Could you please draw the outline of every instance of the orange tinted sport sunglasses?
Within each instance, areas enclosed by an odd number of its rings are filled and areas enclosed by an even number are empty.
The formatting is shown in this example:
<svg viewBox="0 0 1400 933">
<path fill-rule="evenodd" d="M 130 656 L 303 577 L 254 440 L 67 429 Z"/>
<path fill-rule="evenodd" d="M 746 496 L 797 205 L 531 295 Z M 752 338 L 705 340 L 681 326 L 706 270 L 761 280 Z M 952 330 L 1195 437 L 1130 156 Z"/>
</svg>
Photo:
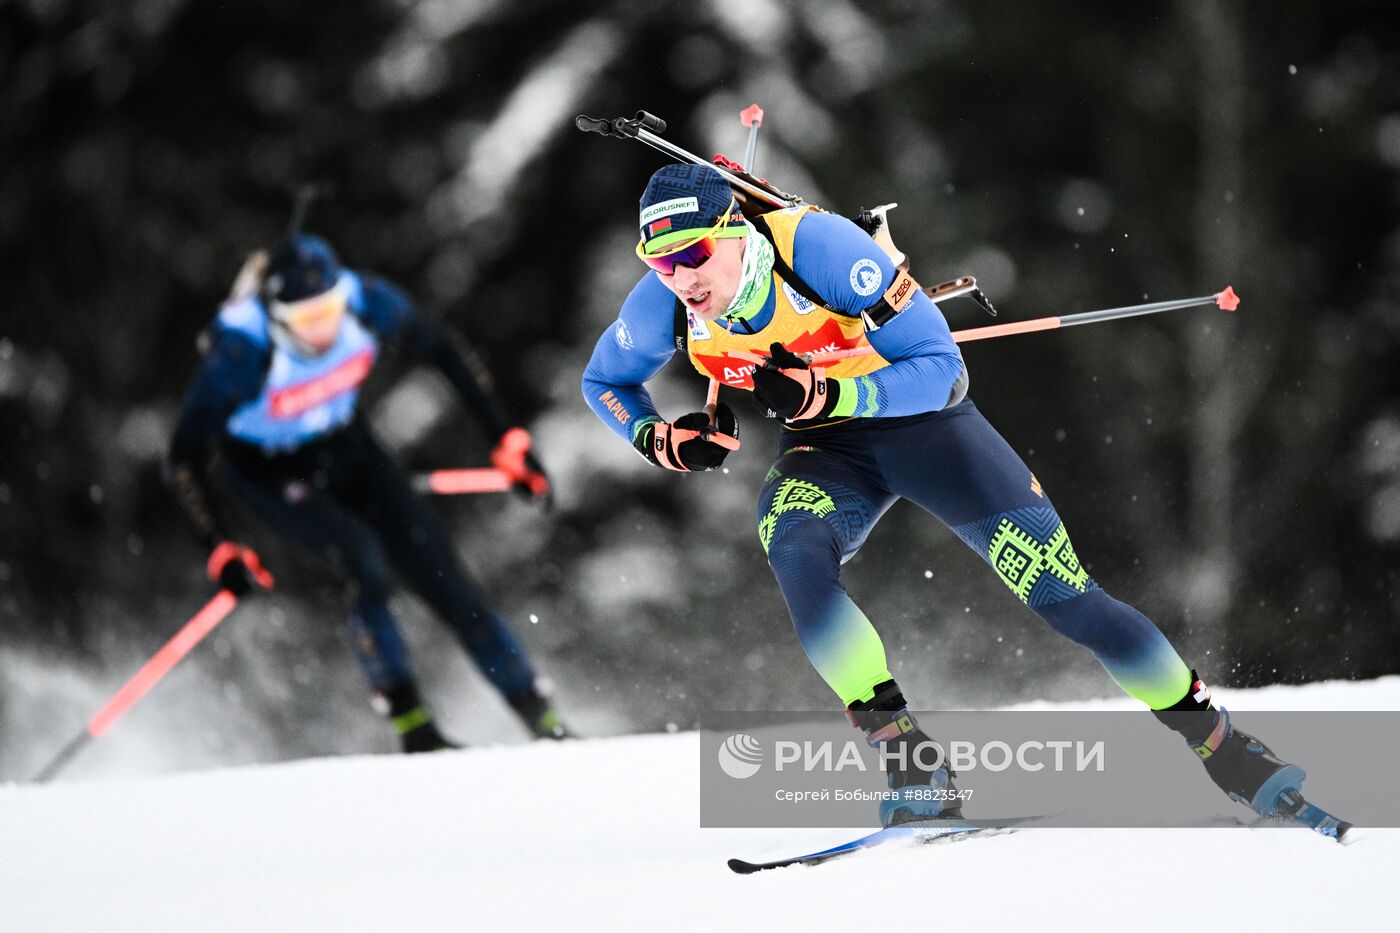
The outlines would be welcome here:
<svg viewBox="0 0 1400 933">
<path fill-rule="evenodd" d="M 635 250 L 638 257 L 652 269 L 662 275 L 672 275 L 677 267 L 700 268 L 717 250 L 717 241 L 723 237 L 722 232 L 733 215 L 734 202 L 731 202 L 730 209 L 725 211 L 716 224 L 697 238 L 680 244 L 660 253 L 648 253 L 645 248 L 645 241 L 640 239 Z"/>
<path fill-rule="evenodd" d="M 342 280 L 328 291 L 298 301 L 285 303 L 273 302 L 271 310 L 277 321 L 289 327 L 308 327 L 328 322 L 342 315 L 346 309 L 349 291 Z"/>
</svg>

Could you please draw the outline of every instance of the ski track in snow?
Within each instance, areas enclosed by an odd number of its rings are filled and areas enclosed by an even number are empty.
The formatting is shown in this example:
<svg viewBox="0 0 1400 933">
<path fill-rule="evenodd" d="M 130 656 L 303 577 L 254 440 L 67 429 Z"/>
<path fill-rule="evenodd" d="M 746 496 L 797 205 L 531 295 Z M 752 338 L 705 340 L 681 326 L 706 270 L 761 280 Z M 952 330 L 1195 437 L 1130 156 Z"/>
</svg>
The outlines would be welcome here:
<svg viewBox="0 0 1400 933">
<path fill-rule="evenodd" d="M 1344 847 L 1304 830 L 1182 829 L 1026 829 L 1010 835 L 902 850 L 878 850 L 822 866 L 734 876 L 724 862 L 732 856 L 758 860 L 810 851 L 859 835 L 851 829 L 698 829 L 697 735 L 684 733 L 476 748 L 427 756 L 356 756 L 145 778 L 0 787 L 0 931 L 55 931 L 716 930 L 848 930 L 909 923 L 932 929 L 1015 930 L 1349 929 L 1383 927 L 1393 920 L 1393 878 L 1400 865 L 1400 830 L 1356 830 L 1357 842 Z M 1400 676 L 1377 681 L 1216 692 L 1231 709 L 1400 709 Z M 1107 708 L 1099 701 L 1040 708 Z"/>
</svg>

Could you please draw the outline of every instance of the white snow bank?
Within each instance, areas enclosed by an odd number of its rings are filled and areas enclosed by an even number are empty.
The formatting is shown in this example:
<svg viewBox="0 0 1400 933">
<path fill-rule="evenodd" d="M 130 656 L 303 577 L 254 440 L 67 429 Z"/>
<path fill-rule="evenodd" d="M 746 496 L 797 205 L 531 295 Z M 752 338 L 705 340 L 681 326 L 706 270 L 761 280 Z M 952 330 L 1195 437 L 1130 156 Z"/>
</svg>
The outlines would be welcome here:
<svg viewBox="0 0 1400 933">
<path fill-rule="evenodd" d="M 337 931 L 737 929 L 823 931 L 902 927 L 1013 930 L 1351 929 L 1390 926 L 1395 868 L 1400 864 L 1400 830 L 1359 830 L 1357 843 L 1343 847 L 1307 831 L 1220 829 L 1114 830 L 1026 829 L 1012 835 L 904 850 L 872 852 L 828 865 L 736 876 L 724 864 L 730 855 L 762 860 L 849 839 L 851 830 L 699 830 L 697 736 L 690 733 L 472 749 L 426 756 L 347 757 L 140 779 L 0 788 L 0 929 L 19 931 Z M 1375 681 L 1227 692 L 1225 702 L 1240 708 L 1400 709 L 1400 676 Z"/>
</svg>

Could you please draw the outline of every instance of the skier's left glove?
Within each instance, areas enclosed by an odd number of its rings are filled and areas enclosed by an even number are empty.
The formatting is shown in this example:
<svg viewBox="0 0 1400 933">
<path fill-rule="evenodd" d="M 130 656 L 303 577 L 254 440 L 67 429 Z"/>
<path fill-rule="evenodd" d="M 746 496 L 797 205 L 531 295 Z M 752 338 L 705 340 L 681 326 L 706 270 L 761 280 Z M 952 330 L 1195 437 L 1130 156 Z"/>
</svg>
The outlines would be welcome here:
<svg viewBox="0 0 1400 933">
<path fill-rule="evenodd" d="M 840 392 L 838 380 L 825 378 L 825 369 L 819 367 L 814 369 L 780 343 L 775 342 L 770 345 L 770 356 L 755 366 L 752 376 L 754 385 L 754 396 L 760 407 L 791 421 L 819 418 L 830 414 L 836 407 Z"/>
<path fill-rule="evenodd" d="M 216 545 L 208 558 L 206 571 L 210 580 L 241 598 L 259 589 L 271 589 L 275 582 L 273 576 L 263 565 L 257 553 L 250 548 L 225 539 Z"/>
<path fill-rule="evenodd" d="M 542 465 L 532 452 L 532 437 L 524 428 L 514 427 L 503 434 L 492 451 L 490 457 L 493 466 L 502 471 L 510 479 L 513 489 L 528 497 L 545 502 L 546 509 L 552 504 L 551 485 Z"/>
</svg>

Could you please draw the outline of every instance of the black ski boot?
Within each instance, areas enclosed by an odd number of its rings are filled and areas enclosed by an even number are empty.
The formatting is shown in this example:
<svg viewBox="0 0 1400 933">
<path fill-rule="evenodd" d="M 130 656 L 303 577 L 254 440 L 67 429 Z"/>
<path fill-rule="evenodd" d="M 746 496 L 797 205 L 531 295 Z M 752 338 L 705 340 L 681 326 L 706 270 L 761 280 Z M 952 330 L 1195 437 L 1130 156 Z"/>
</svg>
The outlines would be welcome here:
<svg viewBox="0 0 1400 933">
<path fill-rule="evenodd" d="M 879 812 L 882 825 L 888 827 L 910 822 L 934 819 L 961 820 L 961 802 L 952 779 L 955 775 L 938 746 L 920 728 L 907 709 L 907 704 L 896 682 L 892 680 L 876 685 L 871 701 L 852 703 L 847 710 L 848 720 L 866 734 L 867 742 L 873 747 L 885 746 L 886 760 L 895 764 L 887 772 L 888 787 L 897 795 L 892 799 L 882 799 Z M 923 766 L 936 760 L 942 762 L 936 769 L 929 770 Z"/>
<path fill-rule="evenodd" d="M 1233 727 L 1227 710 L 1211 705 L 1209 690 L 1193 669 L 1191 688 L 1183 699 L 1168 709 L 1154 711 L 1154 715 L 1164 724 L 1185 737 L 1188 744 L 1201 759 L 1209 776 L 1226 794 L 1264 816 L 1292 815 L 1279 812 L 1283 795 L 1300 798 L 1300 787 L 1307 774 L 1300 767 L 1283 761 L 1258 739 Z"/>
<path fill-rule="evenodd" d="M 449 740 L 441 734 L 421 701 L 415 686 L 411 682 L 382 690 L 376 694 L 375 706 L 387 715 L 400 739 L 402 751 L 406 753 L 418 753 L 461 748 L 462 746 Z"/>
<path fill-rule="evenodd" d="M 508 703 L 534 737 L 559 740 L 577 737 L 574 733 L 566 726 L 546 690 L 536 683 L 526 691 L 506 697 Z"/>
</svg>

